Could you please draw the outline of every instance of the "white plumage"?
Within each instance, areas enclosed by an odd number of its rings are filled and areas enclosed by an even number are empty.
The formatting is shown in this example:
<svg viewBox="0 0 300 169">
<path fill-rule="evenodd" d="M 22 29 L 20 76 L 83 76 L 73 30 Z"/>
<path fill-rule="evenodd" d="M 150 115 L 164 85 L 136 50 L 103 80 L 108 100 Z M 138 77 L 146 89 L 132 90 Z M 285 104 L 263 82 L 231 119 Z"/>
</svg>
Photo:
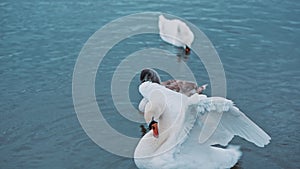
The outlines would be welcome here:
<svg viewBox="0 0 300 169">
<path fill-rule="evenodd" d="M 140 92 L 145 98 L 140 105 L 141 110 L 143 110 L 145 119 L 148 124 L 153 117 L 158 122 L 159 138 L 153 136 L 152 130 L 145 135 L 140 141 L 136 148 L 134 156 L 136 165 L 141 169 L 169 169 L 178 168 L 193 169 L 197 168 L 212 169 L 229 168 L 235 165 L 242 154 L 238 146 L 227 145 L 236 134 L 260 147 L 268 144 L 271 138 L 260 128 L 242 113 L 238 108 L 233 105 L 233 102 L 224 98 L 212 97 L 209 98 L 204 95 L 193 94 L 190 98 L 184 95 L 170 90 L 158 84 L 147 82 L 143 82 L 139 88 Z M 227 146 L 227 148 L 223 148 L 212 146 L 216 144 Z"/>
<path fill-rule="evenodd" d="M 192 48 L 191 47 L 192 43 L 194 39 L 194 35 L 193 33 L 187 25 L 183 22 L 177 19 L 170 20 L 165 18 L 163 15 L 160 15 L 159 18 L 159 29 L 160 37 L 166 42 L 178 47 L 182 47 L 186 49 L 186 47 Z"/>
</svg>

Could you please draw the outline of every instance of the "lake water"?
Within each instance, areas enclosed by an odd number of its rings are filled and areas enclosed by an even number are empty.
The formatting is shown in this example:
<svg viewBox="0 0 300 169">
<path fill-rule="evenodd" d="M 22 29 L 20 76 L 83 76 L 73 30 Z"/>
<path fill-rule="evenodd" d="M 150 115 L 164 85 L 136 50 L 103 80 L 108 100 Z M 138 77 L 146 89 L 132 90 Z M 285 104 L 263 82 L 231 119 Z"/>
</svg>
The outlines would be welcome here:
<svg viewBox="0 0 300 169">
<path fill-rule="evenodd" d="M 212 42 L 218 52 L 226 73 L 227 87 L 227 97 L 235 102 L 238 107 L 269 134 L 272 138 L 271 143 L 264 148 L 259 148 L 239 138 L 234 139 L 233 142 L 242 146 L 243 155 L 240 164 L 242 168 L 288 169 L 300 167 L 300 136 L 299 132 L 300 124 L 299 120 L 300 104 L 300 18 L 300 2 L 296 0 L 283 1 L 279 0 L 235 0 L 167 1 L 154 2 L 150 1 L 98 1 L 74 2 L 63 0 L 56 2 L 32 0 L 26 1 L 11 1 L 1 0 L 0 5 L 0 18 L 1 23 L 0 42 L 0 168 L 6 169 L 19 168 L 110 168 L 129 169 L 136 168 L 133 159 L 116 156 L 102 149 L 89 138 L 82 128 L 78 120 L 74 109 L 72 97 L 72 80 L 73 70 L 79 53 L 84 44 L 93 33 L 109 22 L 123 16 L 139 12 L 154 11 L 168 13 L 185 19 L 194 24 L 205 33 Z M 151 47 L 167 49 L 174 53 L 174 59 L 178 60 L 175 48 L 161 41 L 158 35 L 146 34 L 128 38 L 116 45 L 105 57 L 96 77 L 96 86 L 103 85 L 102 89 L 96 88 L 97 100 L 102 109 L 103 113 L 110 125 L 120 132 L 133 137 L 140 137 L 139 123 L 132 122 L 124 118 L 115 110 L 110 93 L 110 81 L 117 65 L 128 55 L 138 50 Z M 186 62 L 196 74 L 198 83 L 209 83 L 207 72 L 197 56 L 193 52 Z M 130 86 L 130 97 L 135 107 L 140 97 L 136 89 L 139 84 L 137 74 Z M 210 96 L 210 88 L 205 93 Z M 166 81 L 168 75 L 161 77 Z"/>
</svg>

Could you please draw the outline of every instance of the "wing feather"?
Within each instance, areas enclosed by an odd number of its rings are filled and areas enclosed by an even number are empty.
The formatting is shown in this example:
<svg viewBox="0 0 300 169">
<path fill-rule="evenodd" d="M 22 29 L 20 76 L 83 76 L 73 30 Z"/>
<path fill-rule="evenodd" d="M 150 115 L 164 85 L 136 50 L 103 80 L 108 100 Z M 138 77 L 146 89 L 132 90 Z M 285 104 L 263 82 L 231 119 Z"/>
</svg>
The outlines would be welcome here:
<svg viewBox="0 0 300 169">
<path fill-rule="evenodd" d="M 252 121 L 243 113 L 237 108 L 237 107 L 233 106 L 231 106 L 228 112 L 224 112 L 223 115 L 221 122 L 225 129 L 226 129 L 231 133 L 235 135 L 237 135 L 245 139 L 250 142 L 251 142 L 260 147 L 264 147 L 266 145 L 270 143 L 271 137 Z"/>
<path fill-rule="evenodd" d="M 233 102 L 224 98 L 217 97 L 213 97 L 207 98 L 200 95 L 193 95 L 189 100 L 188 108 L 186 112 L 188 117 L 191 112 L 196 110 L 197 114 L 197 123 L 194 125 L 200 125 L 201 130 L 199 137 L 199 142 L 211 145 L 218 144 L 225 146 L 230 142 L 235 135 L 239 136 L 256 145 L 262 148 L 270 142 L 270 136 L 266 133 L 243 113 L 239 109 L 233 105 Z"/>
</svg>

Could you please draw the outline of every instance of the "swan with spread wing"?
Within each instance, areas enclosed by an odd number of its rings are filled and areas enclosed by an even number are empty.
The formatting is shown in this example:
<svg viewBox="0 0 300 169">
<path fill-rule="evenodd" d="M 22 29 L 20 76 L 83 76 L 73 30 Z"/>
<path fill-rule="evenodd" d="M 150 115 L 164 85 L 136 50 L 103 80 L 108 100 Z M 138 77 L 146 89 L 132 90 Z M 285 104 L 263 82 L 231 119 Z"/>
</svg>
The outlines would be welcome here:
<svg viewBox="0 0 300 169">
<path fill-rule="evenodd" d="M 233 102 L 224 98 L 216 97 L 209 97 L 197 93 L 189 97 L 185 95 L 171 90 L 159 84 L 146 81 L 139 86 L 139 90 L 143 97 L 144 97 L 139 107 L 140 111 L 144 112 L 144 117 L 146 121 L 151 129 L 139 142 L 134 153 L 134 159 L 138 168 L 143 169 L 169 169 L 180 168 L 191 169 L 200 168 L 210 169 L 229 168 L 234 166 L 237 162 L 242 154 L 238 146 L 229 145 L 229 143 L 235 135 L 239 136 L 260 147 L 263 147 L 268 144 L 271 138 L 259 127 L 241 112 L 238 108 L 234 106 Z"/>
</svg>

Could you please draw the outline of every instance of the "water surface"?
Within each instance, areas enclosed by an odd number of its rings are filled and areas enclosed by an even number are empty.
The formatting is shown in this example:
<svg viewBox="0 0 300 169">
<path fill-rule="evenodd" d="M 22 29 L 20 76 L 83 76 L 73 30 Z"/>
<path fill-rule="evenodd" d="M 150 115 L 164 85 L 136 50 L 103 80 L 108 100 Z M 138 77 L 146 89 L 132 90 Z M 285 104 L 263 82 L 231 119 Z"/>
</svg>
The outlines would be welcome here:
<svg viewBox="0 0 300 169">
<path fill-rule="evenodd" d="M 110 21 L 126 15 L 138 12 L 157 11 L 172 14 L 186 19 L 202 30 L 209 38 L 215 46 L 219 54 L 225 70 L 227 81 L 227 97 L 231 99 L 252 119 L 272 137 L 271 143 L 265 148 L 259 148 L 239 138 L 232 141 L 242 146 L 243 154 L 240 164 L 243 168 L 265 168 L 276 169 L 299 168 L 300 140 L 299 128 L 300 96 L 300 59 L 299 55 L 300 31 L 300 3 L 296 0 L 281 1 L 277 0 L 264 1 L 260 0 L 247 0 L 218 1 L 214 0 L 192 1 L 161 1 L 156 3 L 151 1 L 98 1 L 72 2 L 64 0 L 56 2 L 31 0 L 27 1 L 4 1 L 0 3 L 0 19 L 1 23 L 0 34 L 0 94 L 0 168 L 131 168 L 136 168 L 132 159 L 119 157 L 103 150 L 90 140 L 81 127 L 77 119 L 72 100 L 72 79 L 73 69 L 78 55 L 83 45 L 94 32 Z M 110 124 L 119 131 L 130 136 L 139 137 L 139 124 L 127 120 L 118 114 L 112 103 L 109 82 L 116 67 L 127 55 L 137 50 L 152 47 L 167 49 L 174 53 L 174 59 L 176 59 L 176 49 L 162 42 L 157 35 L 150 34 L 137 36 L 129 38 L 116 45 L 108 54 L 97 74 L 96 85 L 104 84 L 104 88 L 96 90 L 97 100 Z M 210 83 L 204 67 L 193 52 L 186 63 L 194 70 L 198 83 Z M 138 76 L 132 81 L 131 94 L 132 104 L 136 105 L 140 97 L 135 89 L 138 85 Z M 210 88 L 205 92 L 210 95 Z M 166 74 L 162 79 L 167 79 Z"/>
</svg>

